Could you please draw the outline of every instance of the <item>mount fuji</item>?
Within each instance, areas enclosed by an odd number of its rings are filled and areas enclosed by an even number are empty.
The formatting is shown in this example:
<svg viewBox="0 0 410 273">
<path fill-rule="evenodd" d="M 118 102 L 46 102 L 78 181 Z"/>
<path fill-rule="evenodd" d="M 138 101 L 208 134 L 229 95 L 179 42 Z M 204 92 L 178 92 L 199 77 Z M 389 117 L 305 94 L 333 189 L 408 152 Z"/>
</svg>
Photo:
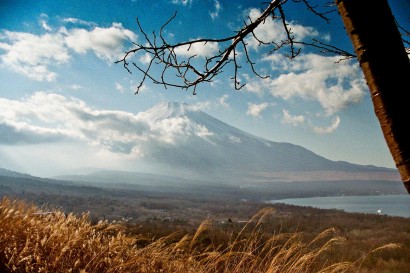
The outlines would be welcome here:
<svg viewBox="0 0 410 273">
<path fill-rule="evenodd" d="M 148 123 L 162 129 L 160 137 L 166 140 L 150 146 L 149 152 L 144 155 L 144 161 L 159 165 L 163 169 L 174 173 L 187 174 L 195 174 L 197 178 L 224 181 L 237 181 L 241 183 L 248 181 L 313 181 L 346 180 L 382 180 L 399 181 L 397 170 L 367 165 L 359 165 L 341 161 L 333 161 L 323 157 L 303 147 L 289 143 L 271 141 L 248 133 L 227 124 L 199 110 L 195 106 L 177 102 L 163 102 L 140 114 Z"/>
</svg>

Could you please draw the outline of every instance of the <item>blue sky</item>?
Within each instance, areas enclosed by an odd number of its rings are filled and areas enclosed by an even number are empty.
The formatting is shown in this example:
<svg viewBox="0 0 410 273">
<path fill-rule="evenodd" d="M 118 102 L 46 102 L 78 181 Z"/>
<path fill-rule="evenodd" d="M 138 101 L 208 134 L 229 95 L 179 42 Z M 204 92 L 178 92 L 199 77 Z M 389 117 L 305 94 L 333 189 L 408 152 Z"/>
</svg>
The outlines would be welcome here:
<svg viewBox="0 0 410 273">
<path fill-rule="evenodd" d="M 257 46 L 256 40 L 247 39 L 250 55 L 260 73 L 272 75 L 267 81 L 256 78 L 244 63 L 239 75 L 248 84 L 238 92 L 232 86 L 230 67 L 212 83 L 199 86 L 195 97 L 191 92 L 172 88 L 166 89 L 147 81 L 138 95 L 133 94 L 142 76 L 135 70 L 131 75 L 119 64 L 113 63 L 123 56 L 123 52 L 132 47 L 132 42 L 144 42 L 136 23 L 136 16 L 148 33 L 157 30 L 177 11 L 177 16 L 165 31 L 166 38 L 173 42 L 209 37 L 215 38 L 231 35 L 242 26 L 243 22 L 258 15 L 263 5 L 256 1 L 190 0 L 170 0 L 148 1 L 133 0 L 89 1 L 82 0 L 58 1 L 51 0 L 35 1 L 0 0 L 0 142 L 0 167 L 46 176 L 81 167 L 100 167 L 133 170 L 137 159 L 143 159 L 143 154 L 115 150 L 111 144 L 119 139 L 140 142 L 148 141 L 137 127 L 129 120 L 142 118 L 140 114 L 162 101 L 179 101 L 192 104 L 219 119 L 255 135 L 274 141 L 298 144 L 332 160 L 342 160 L 354 163 L 390 167 L 394 165 L 374 114 L 369 94 L 356 60 L 345 61 L 335 64 L 341 57 L 320 54 L 310 48 L 303 48 L 300 56 L 291 62 L 281 54 L 267 55 L 268 49 Z M 336 13 L 330 14 L 332 21 L 328 24 L 290 2 L 285 7 L 289 22 L 298 38 L 305 41 L 314 38 L 351 50 L 350 43 L 343 29 L 341 21 Z M 409 30 L 410 4 L 404 0 L 391 2 L 393 12 L 400 23 Z M 262 39 L 281 39 L 281 34 L 275 21 L 268 20 L 255 34 Z M 199 59 L 220 49 L 220 45 L 210 44 L 194 49 Z M 134 61 L 144 64 L 144 56 L 134 56 Z"/>
</svg>

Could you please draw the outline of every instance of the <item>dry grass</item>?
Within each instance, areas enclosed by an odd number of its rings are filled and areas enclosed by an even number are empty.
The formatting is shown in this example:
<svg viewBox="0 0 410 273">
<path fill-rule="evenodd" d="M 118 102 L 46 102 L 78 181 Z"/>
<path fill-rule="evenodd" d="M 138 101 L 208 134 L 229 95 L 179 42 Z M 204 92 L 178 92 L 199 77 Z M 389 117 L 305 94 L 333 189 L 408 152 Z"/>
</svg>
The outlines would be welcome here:
<svg viewBox="0 0 410 273">
<path fill-rule="evenodd" d="M 0 272 L 122 272 L 171 272 L 220 273 L 259 272 L 263 273 L 310 272 L 357 272 L 363 259 L 353 262 L 342 261 L 330 262 L 329 258 L 334 247 L 344 243 L 344 239 L 337 237 L 332 229 L 326 230 L 309 242 L 304 242 L 302 233 L 279 234 L 268 237 L 262 231 L 264 220 L 272 211 L 262 210 L 238 232 L 226 230 L 227 243 L 217 245 L 213 238 L 217 228 L 211 220 L 204 221 L 192 235 L 173 234 L 156 240 L 144 246 L 137 243 L 142 238 L 127 236 L 124 232 L 123 226 L 105 222 L 92 225 L 87 214 L 81 216 L 67 215 L 58 210 L 53 210 L 47 214 L 38 214 L 41 208 L 5 198 L 0 203 Z M 384 248 L 397 247 L 389 245 Z"/>
</svg>

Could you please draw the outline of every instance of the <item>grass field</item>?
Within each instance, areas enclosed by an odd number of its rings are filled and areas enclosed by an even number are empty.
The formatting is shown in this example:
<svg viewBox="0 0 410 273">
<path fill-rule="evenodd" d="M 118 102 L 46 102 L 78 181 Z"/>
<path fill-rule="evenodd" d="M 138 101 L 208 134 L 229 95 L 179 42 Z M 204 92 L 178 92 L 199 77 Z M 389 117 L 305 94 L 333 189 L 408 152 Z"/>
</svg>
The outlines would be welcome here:
<svg viewBox="0 0 410 273">
<path fill-rule="evenodd" d="M 314 232 L 289 232 L 273 229 L 271 223 L 276 220 L 275 209 L 267 207 L 258 211 L 248 222 L 240 223 L 215 221 L 211 218 L 205 219 L 195 230 L 170 232 L 161 236 L 151 236 L 140 232 L 141 224 L 114 223 L 106 221 L 92 222 L 87 214 L 77 215 L 65 213 L 61 210 L 37 206 L 21 201 L 3 198 L 0 204 L 0 272 L 190 272 L 224 272 L 228 273 L 253 272 L 402 272 L 397 257 L 398 253 L 404 256 L 403 246 L 397 243 L 384 243 L 363 249 L 357 248 L 355 254 L 354 245 L 361 242 L 351 236 L 355 233 L 350 233 L 350 238 L 336 228 L 329 228 Z M 355 230 L 357 236 L 366 236 L 363 231 Z"/>
</svg>

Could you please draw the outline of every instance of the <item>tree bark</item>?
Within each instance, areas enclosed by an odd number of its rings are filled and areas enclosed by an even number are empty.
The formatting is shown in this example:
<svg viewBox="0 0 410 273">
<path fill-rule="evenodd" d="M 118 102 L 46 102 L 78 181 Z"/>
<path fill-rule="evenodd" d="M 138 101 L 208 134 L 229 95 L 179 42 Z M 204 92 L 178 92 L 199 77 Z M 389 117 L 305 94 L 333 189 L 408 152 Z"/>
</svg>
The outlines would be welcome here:
<svg viewBox="0 0 410 273">
<path fill-rule="evenodd" d="M 410 62 L 387 0 L 336 0 L 337 7 L 352 43 L 372 97 L 375 113 L 379 121 L 387 144 L 405 187 L 410 195 L 410 127 L 410 103 L 406 97 L 410 94 Z"/>
</svg>

